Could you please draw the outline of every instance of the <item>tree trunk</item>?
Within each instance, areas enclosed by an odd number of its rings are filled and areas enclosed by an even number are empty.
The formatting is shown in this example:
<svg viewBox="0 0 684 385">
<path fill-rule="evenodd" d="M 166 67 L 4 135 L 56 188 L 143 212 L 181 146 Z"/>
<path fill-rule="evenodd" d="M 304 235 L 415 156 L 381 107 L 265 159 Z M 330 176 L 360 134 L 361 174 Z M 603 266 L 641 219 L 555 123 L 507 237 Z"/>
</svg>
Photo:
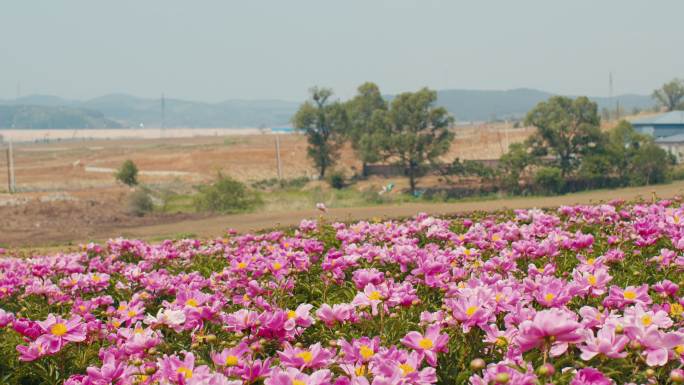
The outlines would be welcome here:
<svg viewBox="0 0 684 385">
<path fill-rule="evenodd" d="M 409 162 L 409 168 L 408 173 L 410 185 L 410 189 L 411 195 L 415 196 L 416 187 L 415 174 L 415 166 L 413 162 Z"/>
<path fill-rule="evenodd" d="M 325 176 L 326 168 L 327 168 L 325 164 L 322 164 L 320 167 L 319 179 L 322 180 L 323 180 Z"/>
</svg>

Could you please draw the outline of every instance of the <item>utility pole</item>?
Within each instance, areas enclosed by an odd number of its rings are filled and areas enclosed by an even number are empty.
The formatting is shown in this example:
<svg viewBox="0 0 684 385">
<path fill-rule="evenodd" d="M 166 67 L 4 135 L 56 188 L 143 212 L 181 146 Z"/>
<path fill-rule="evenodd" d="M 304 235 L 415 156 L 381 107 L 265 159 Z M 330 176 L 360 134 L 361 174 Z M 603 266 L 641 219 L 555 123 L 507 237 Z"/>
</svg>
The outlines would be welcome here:
<svg viewBox="0 0 684 385">
<path fill-rule="evenodd" d="M 277 169 L 277 175 L 279 180 L 282 180 L 282 169 L 280 151 L 280 145 L 279 134 L 276 133 L 275 138 L 276 155 Z"/>
<path fill-rule="evenodd" d="M 14 165 L 13 143 L 11 138 L 9 138 L 7 152 L 8 177 L 8 192 L 12 193 L 16 192 Z"/>
<path fill-rule="evenodd" d="M 161 98 L 161 136 L 163 137 L 165 133 L 166 124 L 165 121 L 165 110 L 166 106 L 165 97 L 164 93 L 162 93 Z"/>
</svg>

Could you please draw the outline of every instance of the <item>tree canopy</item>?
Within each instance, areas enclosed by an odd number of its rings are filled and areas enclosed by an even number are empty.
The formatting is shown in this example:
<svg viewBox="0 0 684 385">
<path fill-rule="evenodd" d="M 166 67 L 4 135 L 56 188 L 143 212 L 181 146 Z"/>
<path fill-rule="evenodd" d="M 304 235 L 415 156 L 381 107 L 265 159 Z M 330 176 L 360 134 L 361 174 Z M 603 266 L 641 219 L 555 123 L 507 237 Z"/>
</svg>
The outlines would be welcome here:
<svg viewBox="0 0 684 385">
<path fill-rule="evenodd" d="M 348 127 L 348 120 L 345 107 L 339 102 L 330 100 L 333 94 L 332 89 L 315 87 L 310 90 L 311 99 L 302 104 L 292 120 L 293 125 L 295 129 L 303 131 L 307 137 L 308 145 L 307 154 L 313 161 L 319 172 L 319 178 L 324 178 L 327 170 L 333 166 L 339 154 L 339 149 L 343 143 L 342 139 Z"/>
<path fill-rule="evenodd" d="M 387 110 L 387 103 L 383 97 L 377 85 L 371 82 L 366 82 L 358 87 L 356 96 L 349 100 L 346 104 L 349 121 L 349 125 L 348 136 L 354 150 L 364 166 L 364 173 L 366 164 L 379 161 L 381 158 L 377 149 L 382 140 L 382 133 L 377 124 L 374 124 L 374 118 L 376 114 Z"/>
<path fill-rule="evenodd" d="M 538 129 L 528 142 L 536 156 L 550 155 L 555 157 L 557 165 L 561 170 L 563 176 L 567 175 L 578 167 L 582 156 L 602 145 L 603 139 L 600 129 L 600 119 L 597 112 L 597 104 L 584 97 L 579 97 L 575 99 L 561 96 L 554 96 L 548 100 L 540 103 L 528 113 L 525 120 L 526 124 L 534 126 Z"/>
<path fill-rule="evenodd" d="M 681 101 L 684 97 L 684 81 L 680 79 L 674 79 L 669 82 L 664 84 L 661 88 L 654 90 L 652 96 L 660 106 L 665 108 L 668 111 L 684 109 L 684 102 Z"/>
<path fill-rule="evenodd" d="M 408 92 L 400 94 L 392 100 L 389 110 L 375 114 L 374 123 L 382 137 L 381 149 L 387 157 L 391 157 L 405 168 L 409 179 L 411 193 L 416 194 L 416 184 L 420 167 L 426 163 L 432 163 L 448 151 L 454 136 L 449 128 L 453 120 L 445 108 L 433 106 L 438 96 L 435 91 L 424 88 L 416 92 Z"/>
</svg>

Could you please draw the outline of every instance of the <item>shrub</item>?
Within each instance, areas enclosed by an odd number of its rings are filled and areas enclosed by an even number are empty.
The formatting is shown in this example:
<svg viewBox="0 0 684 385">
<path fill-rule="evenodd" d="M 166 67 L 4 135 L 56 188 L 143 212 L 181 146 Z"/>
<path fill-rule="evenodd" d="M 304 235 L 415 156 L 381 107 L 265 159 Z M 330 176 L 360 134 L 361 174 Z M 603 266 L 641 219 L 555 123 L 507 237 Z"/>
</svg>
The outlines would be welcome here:
<svg viewBox="0 0 684 385">
<path fill-rule="evenodd" d="M 242 183 L 219 173 L 216 181 L 209 185 L 199 187 L 199 194 L 196 195 L 193 201 L 196 210 L 203 211 L 226 213 L 245 211 L 250 209 L 262 203 L 262 200 L 257 192 L 251 191 Z"/>
<path fill-rule="evenodd" d="M 328 178 L 328 182 L 331 187 L 335 189 L 340 189 L 344 188 L 345 184 L 345 180 L 344 176 L 341 172 L 337 171 L 330 173 L 329 177 Z"/>
<path fill-rule="evenodd" d="M 124 161 L 124 162 L 119 169 L 115 175 L 115 178 L 119 181 L 129 186 L 134 186 L 138 184 L 137 176 L 138 174 L 138 169 L 134 162 L 131 159 Z"/>
<path fill-rule="evenodd" d="M 138 189 L 132 193 L 128 196 L 127 203 L 127 211 L 132 214 L 139 216 L 142 216 L 147 213 L 153 211 L 154 207 L 152 199 L 148 191 L 144 189 Z"/>
<path fill-rule="evenodd" d="M 535 186 L 537 188 L 543 193 L 548 195 L 560 193 L 563 189 L 564 185 L 564 180 L 560 169 L 556 167 L 543 167 L 537 171 L 534 178 Z"/>
</svg>

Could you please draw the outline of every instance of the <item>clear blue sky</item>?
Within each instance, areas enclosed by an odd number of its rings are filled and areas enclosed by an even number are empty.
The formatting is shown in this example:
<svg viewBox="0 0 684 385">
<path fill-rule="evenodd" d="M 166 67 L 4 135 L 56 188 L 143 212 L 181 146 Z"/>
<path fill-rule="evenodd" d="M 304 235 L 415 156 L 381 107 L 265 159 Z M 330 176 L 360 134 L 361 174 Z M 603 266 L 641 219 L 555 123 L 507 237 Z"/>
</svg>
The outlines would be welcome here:
<svg viewBox="0 0 684 385">
<path fill-rule="evenodd" d="M 114 0 L 3 0 L 0 6 L 0 98 L 15 98 L 19 80 L 23 94 L 41 93 L 81 99 L 117 92 L 152 98 L 164 92 L 170 97 L 209 101 L 270 98 L 301 100 L 311 85 L 331 86 L 341 98 L 352 95 L 356 86 L 366 80 L 376 81 L 387 94 L 428 86 L 433 88 L 506 89 L 526 86 L 564 94 L 608 95 L 608 72 L 614 72 L 615 93 L 648 93 L 672 77 L 684 77 L 684 0 L 600 0 L 502 0 L 498 1 L 364 0 Z"/>
</svg>

